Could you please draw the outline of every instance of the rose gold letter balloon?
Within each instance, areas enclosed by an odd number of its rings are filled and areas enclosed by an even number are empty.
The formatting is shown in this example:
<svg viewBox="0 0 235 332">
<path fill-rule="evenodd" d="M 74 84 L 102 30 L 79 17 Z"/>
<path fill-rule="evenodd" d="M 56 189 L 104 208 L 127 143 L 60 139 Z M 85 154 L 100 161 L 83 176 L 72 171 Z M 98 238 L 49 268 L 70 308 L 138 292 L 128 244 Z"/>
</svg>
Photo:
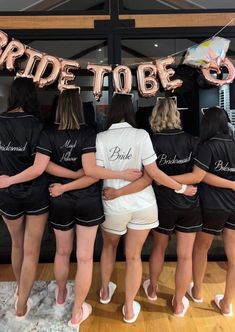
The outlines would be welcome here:
<svg viewBox="0 0 235 332">
<path fill-rule="evenodd" d="M 221 66 L 223 66 L 227 68 L 228 72 L 227 77 L 223 79 L 218 79 L 212 76 L 210 72 L 212 70 L 216 71 L 218 73 L 222 72 L 220 70 L 220 69 L 217 70 L 217 69 L 209 67 L 209 68 L 202 69 L 202 72 L 207 81 L 212 84 L 219 86 L 233 82 L 233 81 L 235 77 L 235 68 L 231 61 L 227 58 L 226 58 L 221 62 Z"/>
<path fill-rule="evenodd" d="M 6 34 L 2 31 L 0 29 L 0 56 L 2 53 L 2 48 L 6 45 L 8 41 L 8 37 L 7 34 Z"/>
<path fill-rule="evenodd" d="M 170 78 L 170 77 L 174 75 L 175 71 L 171 68 L 167 68 L 167 67 L 175 62 L 175 60 L 173 57 L 169 57 L 161 60 L 157 60 L 156 63 L 157 68 L 159 77 L 160 77 L 162 86 L 166 90 L 174 90 L 182 85 L 183 81 L 178 79 L 176 80 L 171 81 Z"/>
<path fill-rule="evenodd" d="M 44 87 L 44 86 L 52 84 L 57 78 L 59 74 L 60 70 L 60 62 L 57 58 L 50 55 L 44 54 L 39 64 L 38 65 L 34 78 L 33 77 L 34 82 L 38 83 L 39 85 L 39 87 Z M 51 71 L 51 73 L 46 77 L 42 77 L 49 64 L 52 66 Z"/>
<path fill-rule="evenodd" d="M 140 94 L 144 97 L 150 97 L 155 96 L 159 88 L 159 85 L 156 79 L 156 76 L 157 70 L 156 66 L 151 63 L 147 63 L 145 64 L 140 64 L 138 67 L 137 72 L 137 76 L 138 86 Z M 148 73 L 148 76 L 146 76 L 146 73 Z"/>
<path fill-rule="evenodd" d="M 61 72 L 60 77 L 58 81 L 58 88 L 61 92 L 65 89 L 80 89 L 80 87 L 74 84 L 68 84 L 68 81 L 70 81 L 74 80 L 75 76 L 74 74 L 69 71 L 72 69 L 74 70 L 79 68 L 80 66 L 78 62 L 76 61 L 70 60 L 66 60 L 60 59 L 61 65 Z"/>
<path fill-rule="evenodd" d="M 128 66 L 118 65 L 113 71 L 113 83 L 115 92 L 127 94 L 131 92 L 132 84 L 132 74 L 130 68 L 126 67 Z"/>
<path fill-rule="evenodd" d="M 88 64 L 87 67 L 88 70 L 94 73 L 93 86 L 93 93 L 97 101 L 101 98 L 102 94 L 103 82 L 104 75 L 111 72 L 112 71 L 112 67 L 108 65 L 100 65 Z"/>
<path fill-rule="evenodd" d="M 16 40 L 12 40 L 7 46 L 3 52 L 0 58 L 0 67 L 5 61 L 6 63 L 6 68 L 9 70 L 13 70 L 14 68 L 14 66 L 15 60 L 23 55 L 25 50 L 25 45 L 20 42 Z"/>
<path fill-rule="evenodd" d="M 21 70 L 17 72 L 16 76 L 18 77 L 22 77 L 33 78 L 32 72 L 37 61 L 41 60 L 43 56 L 43 54 L 38 51 L 26 46 L 25 54 L 28 56 L 28 59 L 24 70 Z"/>
</svg>

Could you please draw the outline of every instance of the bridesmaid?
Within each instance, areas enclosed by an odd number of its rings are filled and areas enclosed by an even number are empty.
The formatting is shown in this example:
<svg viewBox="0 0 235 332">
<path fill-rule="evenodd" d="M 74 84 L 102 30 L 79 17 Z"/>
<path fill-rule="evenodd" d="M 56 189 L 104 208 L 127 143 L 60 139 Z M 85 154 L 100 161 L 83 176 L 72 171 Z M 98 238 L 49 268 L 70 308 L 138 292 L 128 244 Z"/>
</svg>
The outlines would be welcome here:
<svg viewBox="0 0 235 332">
<path fill-rule="evenodd" d="M 0 192 L 0 212 L 11 236 L 12 246 L 11 256 L 13 271 L 17 282 L 16 297 L 16 320 L 23 320 L 32 306 L 32 302 L 29 296 L 36 276 L 36 272 L 39 256 L 41 241 L 48 216 L 49 204 L 48 186 L 46 177 L 42 174 L 34 180 L 19 184 L 10 183 L 10 179 L 13 179 L 17 173 L 22 172 L 33 164 L 36 147 L 42 127 L 39 117 L 39 105 L 36 93 L 36 89 L 32 80 L 27 78 L 17 78 L 13 82 L 10 88 L 8 108 L 5 112 L 0 115 L 0 177 L 1 181 Z"/>
<path fill-rule="evenodd" d="M 71 319 L 68 324 L 72 327 L 78 327 L 91 313 L 92 309 L 90 305 L 85 302 L 91 283 L 92 276 L 94 243 L 98 227 L 104 220 L 104 216 L 101 198 L 101 189 L 97 179 L 102 178 L 119 178 L 127 180 L 134 180 L 141 176 L 141 172 L 134 170 L 111 171 L 95 166 L 96 170 L 93 178 L 85 176 L 73 181 L 77 171 L 77 177 L 82 175 L 81 167 L 88 173 L 91 165 L 95 162 L 95 145 L 96 135 L 94 131 L 84 124 L 81 99 L 77 90 L 67 90 L 62 92 L 59 98 L 56 116 L 56 125 L 42 132 L 36 150 L 37 151 L 33 165 L 20 173 L 0 180 L 0 187 L 7 187 L 14 184 L 29 181 L 41 175 L 45 170 L 51 174 L 50 181 L 51 185 L 49 190 L 51 195 L 50 221 L 55 231 L 56 241 L 55 273 L 57 284 L 55 295 L 57 305 L 61 306 L 65 304 L 69 294 L 67 283 L 70 254 L 72 250 L 74 233 L 76 233 L 77 255 L 77 271 L 75 281 L 75 300 Z"/>
</svg>

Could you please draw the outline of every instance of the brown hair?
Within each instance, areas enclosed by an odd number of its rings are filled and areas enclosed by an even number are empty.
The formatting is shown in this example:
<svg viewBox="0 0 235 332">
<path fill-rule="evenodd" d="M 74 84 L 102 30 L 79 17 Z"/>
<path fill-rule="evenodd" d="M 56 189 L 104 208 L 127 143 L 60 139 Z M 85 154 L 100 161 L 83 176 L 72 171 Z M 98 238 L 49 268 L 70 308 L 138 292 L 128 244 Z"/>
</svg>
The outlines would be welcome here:
<svg viewBox="0 0 235 332">
<path fill-rule="evenodd" d="M 67 89 L 69 90 L 64 90 L 60 95 L 58 100 L 58 104 L 57 108 L 56 113 L 55 123 L 59 125 L 58 128 L 59 130 L 74 129 L 79 129 L 81 124 L 84 123 L 84 118 L 82 102 L 80 96 L 78 89 Z"/>
</svg>

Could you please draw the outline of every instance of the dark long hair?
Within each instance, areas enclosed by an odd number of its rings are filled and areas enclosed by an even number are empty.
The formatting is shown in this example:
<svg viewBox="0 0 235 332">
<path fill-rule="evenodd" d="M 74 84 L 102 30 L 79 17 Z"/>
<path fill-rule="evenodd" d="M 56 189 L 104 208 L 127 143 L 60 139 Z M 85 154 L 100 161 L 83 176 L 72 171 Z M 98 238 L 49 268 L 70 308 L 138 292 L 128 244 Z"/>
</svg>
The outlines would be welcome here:
<svg viewBox="0 0 235 332">
<path fill-rule="evenodd" d="M 200 142 L 204 142 L 215 136 L 219 134 L 229 134 L 228 121 L 225 112 L 222 108 L 216 107 L 212 107 L 208 109 L 207 109 L 202 119 L 201 123 L 201 127 Z"/>
<path fill-rule="evenodd" d="M 106 129 L 108 129 L 112 124 L 117 123 L 124 121 L 129 123 L 130 125 L 134 127 L 136 126 L 135 121 L 135 115 L 131 97 L 131 95 L 123 94 L 115 94 L 112 99 L 109 111 L 108 112 L 106 122 Z"/>
<path fill-rule="evenodd" d="M 36 87 L 35 84 L 32 79 L 23 77 L 19 77 L 14 80 L 10 88 L 8 100 L 8 107 L 7 111 L 11 111 L 18 108 L 22 108 L 25 112 L 38 116 L 39 116 L 39 103 L 36 91 Z"/>
<path fill-rule="evenodd" d="M 78 129 L 80 128 L 80 124 L 84 123 L 84 119 L 83 108 L 81 98 L 78 89 L 67 89 L 62 92 L 59 97 L 58 102 L 56 113 L 56 117 L 55 122 L 59 125 L 58 129 L 61 130 L 72 129 Z"/>
</svg>

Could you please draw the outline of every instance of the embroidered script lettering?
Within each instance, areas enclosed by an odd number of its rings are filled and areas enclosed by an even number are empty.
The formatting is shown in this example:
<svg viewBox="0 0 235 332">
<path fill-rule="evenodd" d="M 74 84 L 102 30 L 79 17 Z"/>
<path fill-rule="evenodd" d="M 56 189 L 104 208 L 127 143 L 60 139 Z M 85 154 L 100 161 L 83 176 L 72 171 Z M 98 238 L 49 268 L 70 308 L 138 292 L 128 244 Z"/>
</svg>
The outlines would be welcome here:
<svg viewBox="0 0 235 332">
<path fill-rule="evenodd" d="M 131 148 L 129 148 L 128 152 L 122 151 L 120 147 L 116 146 L 116 147 L 110 149 L 111 155 L 109 159 L 110 161 L 121 160 L 130 160 L 132 156 L 131 152 Z"/>
<path fill-rule="evenodd" d="M 60 147 L 62 149 L 66 149 L 67 151 L 63 153 L 63 154 L 60 160 L 61 162 L 64 161 L 75 161 L 79 158 L 77 157 L 71 157 L 72 152 L 74 148 L 75 148 L 77 144 L 77 140 L 73 143 L 72 144 L 71 140 L 66 140 L 65 144 Z"/>
<path fill-rule="evenodd" d="M 188 157 L 183 159 L 177 159 L 177 158 L 176 154 L 173 158 L 167 158 L 169 157 L 165 154 L 163 154 L 159 155 L 157 159 L 158 159 L 158 164 L 161 165 L 179 164 L 183 164 L 188 162 L 192 159 L 191 158 L 192 153 L 190 153 Z"/>
<path fill-rule="evenodd" d="M 17 151 L 24 152 L 26 149 L 28 142 L 27 142 L 22 146 L 15 146 L 11 145 L 11 140 L 7 145 L 3 145 L 1 141 L 0 142 L 0 151 Z"/>
<path fill-rule="evenodd" d="M 222 160 L 219 160 L 215 162 L 215 166 L 214 170 L 217 171 L 235 172 L 235 168 L 232 168 L 228 167 L 229 163 L 228 161 L 224 166 L 224 164 Z"/>
</svg>

